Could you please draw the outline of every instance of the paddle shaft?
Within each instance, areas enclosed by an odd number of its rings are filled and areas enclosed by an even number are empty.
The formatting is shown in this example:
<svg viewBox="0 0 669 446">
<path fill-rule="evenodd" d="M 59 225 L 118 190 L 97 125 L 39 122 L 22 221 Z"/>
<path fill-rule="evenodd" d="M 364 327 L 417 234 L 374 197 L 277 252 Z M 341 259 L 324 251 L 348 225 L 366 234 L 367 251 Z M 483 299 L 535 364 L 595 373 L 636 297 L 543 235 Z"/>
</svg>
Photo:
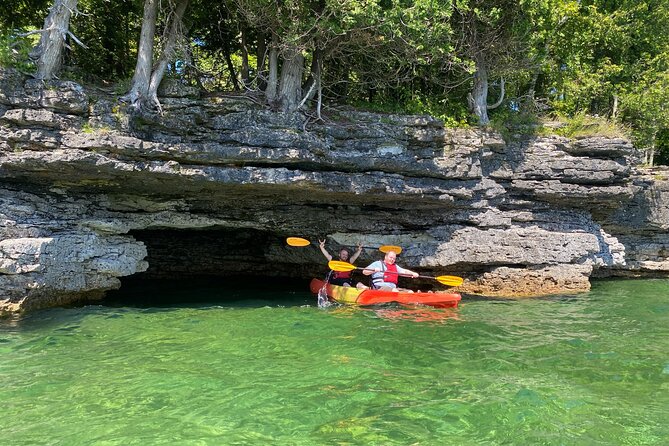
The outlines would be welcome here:
<svg viewBox="0 0 669 446">
<path fill-rule="evenodd" d="M 458 286 L 462 284 L 464 280 L 460 277 L 454 276 L 439 276 L 437 277 L 420 275 L 414 276 L 393 271 L 377 271 L 367 268 L 363 268 L 357 267 L 350 263 L 342 261 L 329 261 L 328 266 L 335 271 L 352 271 L 356 269 L 365 271 L 382 272 L 385 274 L 396 274 L 405 277 L 434 279 L 440 283 L 449 286 Z"/>
<path fill-rule="evenodd" d="M 303 238 L 295 237 L 287 237 L 286 241 L 288 245 L 296 247 L 302 247 L 310 245 L 312 243 L 308 240 Z M 365 246 L 360 246 L 364 249 L 378 249 L 385 253 L 392 251 L 396 252 L 397 254 L 401 253 L 402 248 L 398 246 L 390 245 L 383 245 L 379 247 Z"/>
<path fill-rule="evenodd" d="M 385 274 L 395 274 L 402 277 L 421 278 L 437 279 L 435 278 L 437 277 L 419 275 L 415 276 L 409 274 L 396 272 L 397 271 L 376 271 L 372 269 L 363 268 L 357 267 L 354 268 L 356 269 L 366 271 L 378 272 L 382 272 Z"/>
<path fill-rule="evenodd" d="M 401 277 L 418 278 L 433 279 L 443 284 L 447 284 L 443 282 L 448 280 L 443 277 L 439 277 L 422 275 L 413 276 L 409 274 L 405 274 L 393 271 L 376 271 L 369 269 L 356 267 L 356 269 L 357 269 L 376 272 L 382 272 L 385 274 L 396 274 Z"/>
</svg>

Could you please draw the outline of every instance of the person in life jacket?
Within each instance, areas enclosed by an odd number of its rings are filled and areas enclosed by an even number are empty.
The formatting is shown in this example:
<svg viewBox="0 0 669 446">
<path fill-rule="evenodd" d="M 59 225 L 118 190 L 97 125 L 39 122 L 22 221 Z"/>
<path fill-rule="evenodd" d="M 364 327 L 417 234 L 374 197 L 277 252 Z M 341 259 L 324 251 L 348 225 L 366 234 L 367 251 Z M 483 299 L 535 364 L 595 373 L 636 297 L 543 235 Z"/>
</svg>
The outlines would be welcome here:
<svg viewBox="0 0 669 446">
<path fill-rule="evenodd" d="M 371 275 L 372 283 L 372 288 L 377 289 L 385 289 L 395 291 L 401 291 L 397 286 L 399 275 L 414 277 L 419 277 L 418 273 L 399 266 L 395 263 L 397 254 L 393 251 L 388 251 L 383 260 L 376 261 L 369 265 L 362 271 L 364 275 Z"/>
<path fill-rule="evenodd" d="M 334 285 L 345 286 L 352 286 L 351 271 L 341 272 L 331 270 L 328 274 L 327 279 L 328 282 Z M 362 252 L 362 246 L 359 242 L 356 252 L 349 258 L 349 251 L 343 247 L 339 252 L 339 260 L 353 264 Z M 319 240 L 320 250 L 329 262 L 333 259 L 332 255 L 326 250 L 325 245 L 326 240 Z"/>
</svg>

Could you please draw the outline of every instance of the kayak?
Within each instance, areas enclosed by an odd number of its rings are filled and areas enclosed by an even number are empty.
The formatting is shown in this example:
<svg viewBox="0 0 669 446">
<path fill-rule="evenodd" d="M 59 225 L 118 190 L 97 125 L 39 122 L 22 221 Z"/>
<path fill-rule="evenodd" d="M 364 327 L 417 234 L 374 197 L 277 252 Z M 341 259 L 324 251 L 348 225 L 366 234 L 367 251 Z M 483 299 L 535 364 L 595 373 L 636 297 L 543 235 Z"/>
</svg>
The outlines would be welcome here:
<svg viewBox="0 0 669 446">
<path fill-rule="evenodd" d="M 329 299 L 342 304 L 364 305 L 375 305 L 389 303 L 394 303 L 414 305 L 416 304 L 442 308 L 451 307 L 456 307 L 461 299 L 460 293 L 396 292 L 386 290 L 360 289 L 327 284 L 326 288 L 326 292 Z M 325 284 L 323 280 L 313 278 L 310 284 L 311 293 L 318 294 Z"/>
</svg>

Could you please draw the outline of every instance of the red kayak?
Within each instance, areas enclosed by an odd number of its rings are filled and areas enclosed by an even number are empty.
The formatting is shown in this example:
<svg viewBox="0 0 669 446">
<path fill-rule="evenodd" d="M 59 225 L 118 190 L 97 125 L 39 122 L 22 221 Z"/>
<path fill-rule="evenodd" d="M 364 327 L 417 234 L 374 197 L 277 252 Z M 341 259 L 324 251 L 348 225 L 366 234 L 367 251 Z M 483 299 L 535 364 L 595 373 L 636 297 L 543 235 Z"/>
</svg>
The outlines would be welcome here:
<svg viewBox="0 0 669 446">
<path fill-rule="evenodd" d="M 327 296 L 333 301 L 344 304 L 365 305 L 375 305 L 389 303 L 395 303 L 412 305 L 416 304 L 442 308 L 451 307 L 456 307 L 461 299 L 461 295 L 457 293 L 400 292 L 396 292 L 385 290 L 381 290 L 365 289 L 361 290 L 354 287 L 346 287 L 327 284 L 326 289 Z M 310 287 L 312 293 L 317 294 L 324 285 L 324 280 L 312 279 Z"/>
</svg>

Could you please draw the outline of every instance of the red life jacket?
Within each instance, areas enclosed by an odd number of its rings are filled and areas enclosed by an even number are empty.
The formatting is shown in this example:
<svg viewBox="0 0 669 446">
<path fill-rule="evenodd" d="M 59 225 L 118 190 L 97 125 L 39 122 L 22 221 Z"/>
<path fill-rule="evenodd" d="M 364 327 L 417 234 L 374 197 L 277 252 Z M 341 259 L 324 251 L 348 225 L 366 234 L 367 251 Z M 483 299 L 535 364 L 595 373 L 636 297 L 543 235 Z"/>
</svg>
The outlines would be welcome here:
<svg viewBox="0 0 669 446">
<path fill-rule="evenodd" d="M 334 279 L 347 279 L 351 278 L 351 271 L 332 271 L 331 276 Z"/>
<path fill-rule="evenodd" d="M 384 282 L 387 282 L 397 284 L 398 282 L 397 265 L 395 264 L 389 265 L 384 262 L 385 269 L 383 279 Z M 391 274 L 387 273 L 391 271 Z"/>
</svg>

